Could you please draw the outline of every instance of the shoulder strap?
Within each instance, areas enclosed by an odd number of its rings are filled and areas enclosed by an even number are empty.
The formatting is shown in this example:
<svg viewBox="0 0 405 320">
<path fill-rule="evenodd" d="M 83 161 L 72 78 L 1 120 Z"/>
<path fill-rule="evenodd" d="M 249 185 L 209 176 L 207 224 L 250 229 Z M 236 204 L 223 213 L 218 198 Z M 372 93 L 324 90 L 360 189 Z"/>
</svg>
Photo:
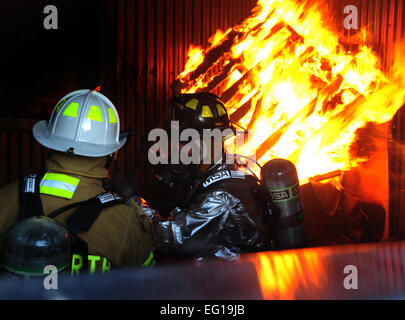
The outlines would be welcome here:
<svg viewBox="0 0 405 320">
<path fill-rule="evenodd" d="M 116 205 L 126 203 L 118 194 L 108 192 L 100 194 L 93 198 L 80 202 L 74 203 L 58 209 L 47 216 L 53 218 L 70 209 L 79 208 L 68 218 L 67 227 L 71 234 L 71 242 L 72 252 L 79 254 L 83 257 L 87 257 L 88 253 L 88 244 L 76 234 L 89 230 L 91 226 L 100 214 L 104 208 L 110 207 Z M 43 175 L 35 174 L 30 174 L 20 181 L 20 207 L 19 220 L 29 218 L 38 215 L 44 215 L 43 211 L 42 202 L 40 196 L 39 186 Z M 83 262 L 82 269 L 87 270 L 88 265 L 87 258 L 83 258 Z"/>
<path fill-rule="evenodd" d="M 59 209 L 50 214 L 49 217 L 54 218 L 64 212 L 68 210 L 77 207 L 79 208 L 68 218 L 67 223 L 67 227 L 72 233 L 77 234 L 84 231 L 88 231 L 91 226 L 101 213 L 103 209 L 116 205 L 125 203 L 123 199 L 118 195 L 114 193 L 107 192 L 100 194 L 95 197 L 85 201 L 74 203 Z"/>
<path fill-rule="evenodd" d="M 49 217 L 53 218 L 70 209 L 77 207 L 79 208 L 67 219 L 67 228 L 71 234 L 71 244 L 72 252 L 83 257 L 82 264 L 80 268 L 82 270 L 88 270 L 88 262 L 87 258 L 88 254 L 88 243 L 78 236 L 78 233 L 89 230 L 91 226 L 101 213 L 103 209 L 116 205 L 125 203 L 123 199 L 119 195 L 108 192 L 109 193 L 104 193 L 85 201 L 74 203 L 59 209 L 50 214 Z"/>
<path fill-rule="evenodd" d="M 20 190 L 19 194 L 20 198 L 20 207 L 19 220 L 29 218 L 38 215 L 43 215 L 43 209 L 39 191 L 39 185 L 42 177 L 38 174 L 30 174 L 20 181 Z"/>
</svg>

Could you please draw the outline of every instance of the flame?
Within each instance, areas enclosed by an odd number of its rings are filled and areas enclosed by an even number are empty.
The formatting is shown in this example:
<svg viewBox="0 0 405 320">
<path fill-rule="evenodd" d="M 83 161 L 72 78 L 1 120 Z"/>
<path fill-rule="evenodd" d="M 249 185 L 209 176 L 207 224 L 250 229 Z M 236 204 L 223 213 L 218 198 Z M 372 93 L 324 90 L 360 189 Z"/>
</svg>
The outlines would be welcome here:
<svg viewBox="0 0 405 320">
<path fill-rule="evenodd" d="M 197 67 L 199 65 L 203 62 L 203 51 L 200 47 L 191 45 L 188 52 L 188 56 L 187 61 L 185 67 L 185 71 L 183 71 L 180 75 L 180 77 L 186 77 L 190 72 L 194 71 Z"/>
<path fill-rule="evenodd" d="M 327 18 L 323 17 L 321 8 L 288 0 L 259 0 L 250 17 L 224 33 L 219 30 L 210 38 L 211 45 L 205 49 L 192 46 L 188 53 L 189 57 L 185 69 L 178 77 L 183 93 L 203 91 L 210 91 L 217 94 L 224 100 L 233 121 L 249 130 L 254 134 L 238 153 L 247 155 L 251 149 L 255 149 L 258 162 L 262 165 L 273 158 L 287 158 L 296 165 L 301 184 L 310 177 L 338 170 L 349 170 L 368 159 L 353 156 L 350 152 L 350 147 L 356 136 L 356 131 L 370 122 L 378 124 L 389 121 L 404 102 L 405 69 L 399 55 L 393 64 L 390 75 L 385 74 L 381 69 L 379 57 L 364 42 L 366 35 L 363 29 L 356 38 L 360 42 L 349 50 L 337 33 L 323 23 Z"/>
</svg>

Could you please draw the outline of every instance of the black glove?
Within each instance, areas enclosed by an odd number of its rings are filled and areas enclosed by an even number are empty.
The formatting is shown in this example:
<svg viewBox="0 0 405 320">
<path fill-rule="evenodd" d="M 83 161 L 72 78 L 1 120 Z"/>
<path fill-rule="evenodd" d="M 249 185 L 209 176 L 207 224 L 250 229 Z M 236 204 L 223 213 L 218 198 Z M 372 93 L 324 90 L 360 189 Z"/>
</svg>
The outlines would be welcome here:
<svg viewBox="0 0 405 320">
<path fill-rule="evenodd" d="M 129 181 L 126 180 L 123 176 L 121 172 L 122 171 L 118 169 L 113 172 L 111 177 L 112 191 L 117 193 L 123 197 L 125 201 L 127 201 L 136 194 L 136 175 L 134 171 L 131 171 L 129 175 Z"/>
</svg>

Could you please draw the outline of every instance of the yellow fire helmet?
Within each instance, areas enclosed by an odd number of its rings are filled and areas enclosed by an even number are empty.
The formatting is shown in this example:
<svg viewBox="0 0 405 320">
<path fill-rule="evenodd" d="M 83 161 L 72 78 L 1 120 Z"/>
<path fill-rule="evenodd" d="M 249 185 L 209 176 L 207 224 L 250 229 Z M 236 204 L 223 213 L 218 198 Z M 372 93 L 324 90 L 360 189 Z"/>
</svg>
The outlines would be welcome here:
<svg viewBox="0 0 405 320">
<path fill-rule="evenodd" d="M 66 95 L 58 102 L 53 111 L 49 121 L 44 120 L 36 123 L 33 128 L 33 134 L 35 139 L 42 145 L 50 149 L 77 155 L 92 157 L 98 157 L 108 155 L 113 153 L 124 145 L 126 141 L 126 137 L 120 138 L 120 125 L 118 112 L 112 102 L 102 94 L 96 91 L 90 90 L 77 90 Z"/>
</svg>

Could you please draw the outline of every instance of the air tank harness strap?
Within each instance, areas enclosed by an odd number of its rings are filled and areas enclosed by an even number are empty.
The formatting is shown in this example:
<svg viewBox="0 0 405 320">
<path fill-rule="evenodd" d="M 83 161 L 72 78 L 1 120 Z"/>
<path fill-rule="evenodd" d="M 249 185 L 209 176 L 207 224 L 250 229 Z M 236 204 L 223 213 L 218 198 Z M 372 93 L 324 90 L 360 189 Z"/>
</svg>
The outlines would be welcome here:
<svg viewBox="0 0 405 320">
<path fill-rule="evenodd" d="M 119 204 L 125 204 L 124 200 L 118 195 L 114 193 L 109 192 L 100 194 L 95 197 L 85 201 L 74 203 L 70 205 L 60 208 L 52 213 L 47 217 L 54 218 L 66 211 L 73 208 L 78 207 L 78 208 L 75 212 L 71 214 L 67 221 L 67 227 L 72 233 L 77 234 L 81 232 L 88 231 L 91 226 L 97 218 L 103 209 Z"/>
<path fill-rule="evenodd" d="M 100 214 L 104 208 L 110 207 L 116 205 L 125 203 L 123 199 L 118 195 L 113 193 L 108 192 L 100 194 L 93 198 L 83 201 L 70 204 L 55 211 L 48 215 L 49 218 L 54 218 L 66 211 L 70 209 L 77 208 L 67 220 L 67 228 L 70 232 L 72 253 L 77 254 L 83 257 L 88 257 L 88 244 L 77 235 L 78 233 L 89 230 L 91 226 Z M 31 174 L 21 181 L 20 186 L 20 203 L 21 209 L 19 215 L 19 220 L 24 219 L 39 215 L 44 215 L 40 195 L 39 186 L 42 179 L 42 175 L 35 174 Z M 80 269 L 87 270 L 88 268 L 87 259 L 83 259 L 83 264 Z"/>
<path fill-rule="evenodd" d="M 30 174 L 23 179 L 20 183 L 20 190 L 19 194 L 20 198 L 20 210 L 18 219 L 20 220 L 29 218 L 38 215 L 43 215 L 43 211 L 42 204 L 39 194 L 40 186 L 39 186 L 42 176 L 38 174 Z"/>
</svg>

